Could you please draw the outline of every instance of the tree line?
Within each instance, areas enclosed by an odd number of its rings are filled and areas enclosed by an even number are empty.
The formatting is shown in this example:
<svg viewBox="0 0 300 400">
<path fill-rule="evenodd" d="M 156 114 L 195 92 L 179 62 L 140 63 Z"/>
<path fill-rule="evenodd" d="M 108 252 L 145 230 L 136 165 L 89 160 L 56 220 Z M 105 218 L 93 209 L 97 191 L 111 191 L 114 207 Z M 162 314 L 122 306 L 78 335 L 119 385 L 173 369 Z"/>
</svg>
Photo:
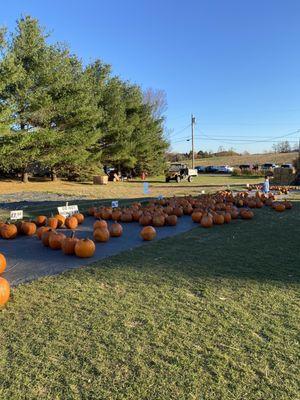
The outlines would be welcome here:
<svg viewBox="0 0 300 400">
<path fill-rule="evenodd" d="M 150 90 L 144 93 L 140 87 L 111 74 L 111 66 L 99 60 L 86 65 L 63 44 L 57 43 L 53 44 L 49 43 L 49 36 L 36 19 L 26 15 L 17 21 L 15 32 L 9 35 L 5 29 L 1 29 L 0 36 L 0 174 L 21 175 L 24 182 L 28 179 L 28 174 L 36 168 L 50 172 L 54 180 L 58 175 L 71 179 L 86 179 L 95 174 L 102 173 L 102 166 L 107 165 L 123 171 L 146 172 L 150 174 L 160 173 L 165 168 L 165 154 L 168 144 L 164 136 L 164 120 L 163 113 L 166 105 L 163 92 Z"/>
</svg>

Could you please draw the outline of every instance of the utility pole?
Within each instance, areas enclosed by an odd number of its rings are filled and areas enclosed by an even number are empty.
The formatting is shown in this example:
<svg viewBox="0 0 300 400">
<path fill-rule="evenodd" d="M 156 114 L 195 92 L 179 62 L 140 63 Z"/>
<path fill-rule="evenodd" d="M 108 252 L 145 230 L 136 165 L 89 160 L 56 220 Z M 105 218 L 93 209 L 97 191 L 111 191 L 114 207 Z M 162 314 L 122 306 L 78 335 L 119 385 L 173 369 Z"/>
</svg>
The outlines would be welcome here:
<svg viewBox="0 0 300 400">
<path fill-rule="evenodd" d="M 191 118 L 191 126 L 192 142 L 192 169 L 194 169 L 194 127 L 196 120 L 194 116 L 193 115 L 192 113 Z"/>
</svg>

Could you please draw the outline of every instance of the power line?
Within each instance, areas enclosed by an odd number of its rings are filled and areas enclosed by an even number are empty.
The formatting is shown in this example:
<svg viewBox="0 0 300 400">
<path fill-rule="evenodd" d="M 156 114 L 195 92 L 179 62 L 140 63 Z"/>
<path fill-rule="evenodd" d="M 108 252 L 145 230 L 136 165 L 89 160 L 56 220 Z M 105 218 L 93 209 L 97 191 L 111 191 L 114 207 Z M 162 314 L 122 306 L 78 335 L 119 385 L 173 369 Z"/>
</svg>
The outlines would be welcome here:
<svg viewBox="0 0 300 400">
<path fill-rule="evenodd" d="M 178 135 L 179 134 L 183 132 L 189 128 L 190 128 L 191 124 L 188 124 L 188 125 L 184 127 L 178 131 L 174 133 L 171 133 L 170 136 L 174 136 L 173 137 Z"/>
</svg>

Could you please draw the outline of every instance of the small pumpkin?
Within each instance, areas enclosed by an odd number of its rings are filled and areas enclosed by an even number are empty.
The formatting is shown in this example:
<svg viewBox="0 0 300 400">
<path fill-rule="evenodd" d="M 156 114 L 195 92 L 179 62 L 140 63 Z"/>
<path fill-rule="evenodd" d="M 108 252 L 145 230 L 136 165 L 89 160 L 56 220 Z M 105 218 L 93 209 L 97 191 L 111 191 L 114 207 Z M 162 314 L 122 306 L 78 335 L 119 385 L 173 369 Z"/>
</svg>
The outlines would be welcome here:
<svg viewBox="0 0 300 400">
<path fill-rule="evenodd" d="M 18 232 L 16 225 L 12 224 L 6 224 L 2 226 L 0 230 L 1 236 L 4 239 L 13 239 L 17 236 Z"/>
<path fill-rule="evenodd" d="M 109 240 L 110 236 L 109 230 L 106 228 L 96 228 L 98 229 L 94 230 L 93 236 L 95 241 L 98 242 L 107 242 Z"/>
<path fill-rule="evenodd" d="M 170 226 L 174 226 L 178 223 L 177 222 L 178 219 L 176 215 L 168 215 L 165 220 L 166 224 L 166 225 Z"/>
<path fill-rule="evenodd" d="M 77 228 L 78 226 L 78 221 L 76 217 L 72 216 L 73 217 L 67 217 L 65 220 L 65 225 L 68 229 L 72 229 L 73 230 Z"/>
<path fill-rule="evenodd" d="M 9 283 L 5 278 L 1 277 L 0 278 L 0 306 L 4 306 L 8 301 L 10 296 L 10 287 Z"/>
<path fill-rule="evenodd" d="M 1 253 L 0 254 L 0 274 L 2 274 L 6 268 L 7 263 L 6 260 L 5 256 Z"/>
<path fill-rule="evenodd" d="M 65 223 L 65 219 L 66 219 L 63 215 L 59 214 L 56 214 L 55 217 L 58 221 L 58 225 L 57 226 L 58 228 L 62 227 Z"/>
<path fill-rule="evenodd" d="M 70 237 L 66 237 L 65 240 L 64 238 L 61 244 L 61 248 L 64 254 L 68 255 L 72 255 L 75 254 L 75 246 L 79 239 L 75 237 L 75 232 L 73 231 Z"/>
<path fill-rule="evenodd" d="M 126 212 L 122 212 L 121 219 L 119 219 L 123 222 L 132 222 L 133 220 L 132 213 L 128 211 L 124 211 Z"/>
<path fill-rule="evenodd" d="M 178 208 L 178 206 L 174 208 L 173 213 L 175 215 L 178 217 L 181 217 L 183 214 L 183 208 L 179 206 Z"/>
<path fill-rule="evenodd" d="M 35 222 L 38 227 L 40 227 L 46 225 L 47 221 L 47 217 L 43 215 L 39 215 L 38 217 L 37 215 Z"/>
<path fill-rule="evenodd" d="M 206 214 L 204 214 L 201 219 L 201 223 L 200 221 L 201 226 L 205 228 L 209 228 L 213 226 L 213 219 L 210 215 Z"/>
<path fill-rule="evenodd" d="M 288 209 L 292 209 L 292 203 L 286 200 L 284 201 L 285 209 L 290 210 Z"/>
<path fill-rule="evenodd" d="M 108 225 L 106 221 L 101 219 L 98 220 L 94 223 L 93 228 L 95 230 L 99 228 L 108 228 Z"/>
<path fill-rule="evenodd" d="M 87 238 L 86 239 L 82 239 L 78 240 L 75 246 L 75 255 L 81 258 L 89 258 L 93 256 L 95 252 L 96 246 L 95 248 L 95 243 L 91 240 Z"/>
<path fill-rule="evenodd" d="M 51 218 L 48 218 L 47 222 L 47 226 L 51 228 L 52 229 L 56 229 L 58 226 L 58 222 L 59 222 L 57 218 L 53 217 L 49 217 Z"/>
<path fill-rule="evenodd" d="M 110 227 L 109 229 L 111 237 L 119 237 L 121 236 L 123 232 L 123 228 L 122 225 L 117 222 L 114 222 Z"/>
<path fill-rule="evenodd" d="M 121 211 L 117 209 L 113 209 L 111 216 L 112 220 L 115 221 L 120 221 L 122 214 L 122 212 Z"/>
<path fill-rule="evenodd" d="M 96 207 L 89 207 L 87 211 L 88 215 L 93 216 L 94 216 L 95 212 L 97 212 L 97 211 Z"/>
<path fill-rule="evenodd" d="M 152 220 L 152 219 L 151 215 L 149 215 L 145 214 L 141 216 L 139 220 L 139 224 L 143 226 L 147 226 L 151 224 Z"/>
<path fill-rule="evenodd" d="M 42 226 L 38 228 L 36 232 L 38 239 L 41 240 L 43 232 L 49 231 L 51 229 L 50 227 Z"/>
<path fill-rule="evenodd" d="M 28 236 L 33 236 L 36 232 L 36 224 L 32 222 L 24 222 L 22 225 L 22 233 Z"/>
<path fill-rule="evenodd" d="M 154 215 L 152 219 L 152 223 L 154 227 L 160 227 L 164 226 L 165 222 L 165 217 L 163 215 L 157 214 L 155 215 Z"/>
<path fill-rule="evenodd" d="M 200 211 L 194 211 L 191 215 L 193 221 L 197 223 L 200 223 L 202 218 L 202 212 Z"/>
<path fill-rule="evenodd" d="M 224 224 L 224 216 L 221 214 L 214 214 L 213 217 L 213 223 L 216 225 L 220 225 Z"/>
<path fill-rule="evenodd" d="M 49 247 L 54 250 L 58 250 L 61 249 L 63 240 L 67 237 L 62 233 L 54 233 L 49 236 Z"/>
<path fill-rule="evenodd" d="M 153 240 L 156 236 L 156 231 L 154 227 L 150 226 L 146 226 L 141 230 L 140 234 L 141 238 L 146 241 L 150 241 Z"/>
<path fill-rule="evenodd" d="M 84 218 L 85 219 L 83 214 L 81 213 L 78 213 L 74 214 L 74 217 L 77 219 L 78 223 L 78 224 L 82 224 L 84 222 Z"/>
<path fill-rule="evenodd" d="M 250 210 L 246 209 L 242 210 L 241 209 L 240 215 L 242 219 L 248 220 L 253 218 L 254 217 L 254 213 Z"/>
<path fill-rule="evenodd" d="M 286 211 L 285 210 L 285 205 L 281 203 L 279 203 L 274 206 L 275 211 L 280 212 Z"/>
</svg>

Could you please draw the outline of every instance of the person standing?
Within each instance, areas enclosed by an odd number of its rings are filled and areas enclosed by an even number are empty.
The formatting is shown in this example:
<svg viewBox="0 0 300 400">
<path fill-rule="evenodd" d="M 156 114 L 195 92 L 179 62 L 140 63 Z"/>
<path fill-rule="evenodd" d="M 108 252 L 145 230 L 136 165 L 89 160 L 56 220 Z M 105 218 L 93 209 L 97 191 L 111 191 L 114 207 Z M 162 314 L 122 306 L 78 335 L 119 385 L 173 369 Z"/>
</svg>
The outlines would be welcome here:
<svg viewBox="0 0 300 400">
<path fill-rule="evenodd" d="M 265 180 L 263 184 L 263 191 L 265 194 L 269 193 L 270 189 L 269 178 L 268 176 L 265 176 Z"/>
</svg>

